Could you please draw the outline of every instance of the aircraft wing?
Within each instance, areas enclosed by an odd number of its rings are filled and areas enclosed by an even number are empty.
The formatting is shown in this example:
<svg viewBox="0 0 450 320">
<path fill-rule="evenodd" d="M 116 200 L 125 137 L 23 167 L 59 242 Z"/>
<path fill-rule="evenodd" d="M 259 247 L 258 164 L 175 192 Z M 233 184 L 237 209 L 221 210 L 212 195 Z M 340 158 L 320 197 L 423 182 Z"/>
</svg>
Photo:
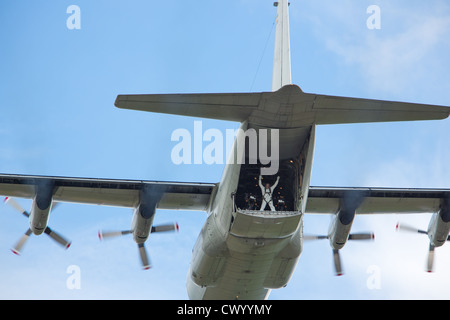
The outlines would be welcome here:
<svg viewBox="0 0 450 320">
<path fill-rule="evenodd" d="M 53 183 L 54 187 L 53 201 L 58 202 L 65 202 L 123 207 L 136 207 L 139 203 L 139 194 L 145 185 L 151 185 L 153 190 L 159 193 L 164 193 L 156 208 L 174 210 L 178 209 L 187 210 L 206 211 L 213 191 L 216 186 L 215 184 L 150 181 L 124 180 L 80 178 L 71 178 L 42 176 L 20 175 L 10 175 L 0 174 L 0 195 L 12 197 L 27 198 L 31 199 L 35 197 L 35 186 L 44 181 Z"/>
<path fill-rule="evenodd" d="M 450 189 L 403 189 L 381 188 L 347 188 L 325 187 L 310 187 L 308 197 L 306 212 L 308 214 L 334 214 L 338 212 L 341 199 L 350 194 L 356 198 L 361 199 L 361 202 L 355 214 L 359 214 L 420 213 L 433 213 L 439 211 L 442 199 L 450 197 Z"/>
<path fill-rule="evenodd" d="M 5 196 L 33 199 L 35 195 L 35 186 L 44 181 L 51 181 L 54 186 L 53 201 L 123 207 L 136 207 L 139 203 L 139 193 L 145 185 L 151 185 L 155 191 L 164 193 L 157 207 L 157 209 L 206 211 L 210 203 L 211 195 L 215 192 L 216 184 L 130 180 L 56 177 L 44 176 L 0 174 L 0 195 Z M 354 196 L 362 199 L 361 203 L 355 213 L 359 214 L 419 213 L 438 212 L 443 198 L 450 197 L 450 189 L 410 189 L 388 188 L 350 188 L 328 187 L 309 187 L 306 214 L 334 214 L 338 212 L 341 199 L 350 192 Z"/>
</svg>

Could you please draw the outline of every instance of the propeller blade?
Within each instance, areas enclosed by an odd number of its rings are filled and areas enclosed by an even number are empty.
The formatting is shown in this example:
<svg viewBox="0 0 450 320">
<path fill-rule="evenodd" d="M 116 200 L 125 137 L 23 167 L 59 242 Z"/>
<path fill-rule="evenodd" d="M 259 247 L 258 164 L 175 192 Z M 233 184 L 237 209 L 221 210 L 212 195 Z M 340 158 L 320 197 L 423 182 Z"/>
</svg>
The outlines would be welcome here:
<svg viewBox="0 0 450 320">
<path fill-rule="evenodd" d="M 375 238 L 374 233 L 362 233 L 358 234 L 350 234 L 348 240 L 374 240 Z"/>
<path fill-rule="evenodd" d="M 99 231 L 98 234 L 99 239 L 101 240 L 105 239 L 110 238 L 121 236 L 129 234 L 133 233 L 132 232 L 131 230 L 128 230 L 124 231 L 117 231 L 105 232 Z"/>
<path fill-rule="evenodd" d="M 427 232 L 416 228 L 411 226 L 398 223 L 397 222 L 396 229 L 398 231 L 403 231 L 410 232 L 414 233 L 427 234 Z"/>
<path fill-rule="evenodd" d="M 312 235 L 304 235 L 303 238 L 303 240 L 307 241 L 316 240 L 321 240 L 330 238 L 328 236 Z"/>
<path fill-rule="evenodd" d="M 6 197 L 4 201 L 4 202 L 8 204 L 14 208 L 18 211 L 22 213 L 24 216 L 29 217 L 29 213 L 25 210 L 23 208 L 19 203 L 12 198 L 8 197 Z"/>
<path fill-rule="evenodd" d="M 138 243 L 139 252 L 141 260 L 143 267 L 144 270 L 147 270 L 151 268 L 151 264 L 150 264 L 149 260 L 145 247 L 143 243 L 139 244 Z"/>
<path fill-rule="evenodd" d="M 427 272 L 432 273 L 433 271 L 433 267 L 434 257 L 435 247 L 431 244 L 430 244 L 428 253 L 427 266 Z"/>
<path fill-rule="evenodd" d="M 47 235 L 58 243 L 66 249 L 67 249 L 70 247 L 71 243 L 65 239 L 60 235 L 48 227 L 43 231 L 47 234 Z"/>
<path fill-rule="evenodd" d="M 333 249 L 333 256 L 334 264 L 335 268 L 336 276 L 342 276 L 343 274 L 341 263 L 340 254 L 339 255 L 339 250 L 335 249 Z"/>
<path fill-rule="evenodd" d="M 32 233 L 31 229 L 28 229 L 25 233 L 11 250 L 14 254 L 19 255 L 21 254 L 21 250 L 24 245 Z"/>
<path fill-rule="evenodd" d="M 170 224 L 156 226 L 152 226 L 151 231 L 151 233 L 158 232 L 164 232 L 175 231 L 179 231 L 179 228 L 178 223 L 174 223 Z"/>
</svg>

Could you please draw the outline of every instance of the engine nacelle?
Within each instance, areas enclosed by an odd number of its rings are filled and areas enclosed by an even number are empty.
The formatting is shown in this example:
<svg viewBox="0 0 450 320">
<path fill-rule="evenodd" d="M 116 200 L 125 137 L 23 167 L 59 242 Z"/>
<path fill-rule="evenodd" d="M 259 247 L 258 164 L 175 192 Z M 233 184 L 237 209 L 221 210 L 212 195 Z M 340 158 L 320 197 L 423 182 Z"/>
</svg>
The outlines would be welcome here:
<svg viewBox="0 0 450 320">
<path fill-rule="evenodd" d="M 52 204 L 53 188 L 53 184 L 50 182 L 44 182 L 36 184 L 36 194 L 33 200 L 31 211 L 29 218 L 30 228 L 35 235 L 40 235 L 44 232 L 47 227 Z"/>
<path fill-rule="evenodd" d="M 330 239 L 330 244 L 333 249 L 338 250 L 342 249 L 346 243 L 349 238 L 350 233 L 357 209 L 361 204 L 364 199 L 364 194 L 359 192 L 355 192 L 350 190 L 346 191 L 340 201 L 340 205 L 339 210 L 332 222 L 329 229 L 328 236 L 329 241 Z"/>
<path fill-rule="evenodd" d="M 427 233 L 430 240 L 430 242 L 433 246 L 438 247 L 442 246 L 447 240 L 450 230 L 450 198 L 446 198 L 448 199 L 444 199 L 443 203 L 439 212 L 432 215 L 429 225 Z"/>
<path fill-rule="evenodd" d="M 147 212 L 146 213 L 147 208 L 141 204 L 138 208 L 135 209 L 131 226 L 131 229 L 133 233 L 133 237 L 134 241 L 138 244 L 142 244 L 147 240 L 149 235 L 151 231 L 151 228 L 153 224 L 155 208 L 153 208 L 153 214 L 149 216 Z"/>
<path fill-rule="evenodd" d="M 331 247 L 336 250 L 342 249 L 346 243 L 349 237 L 351 229 L 355 215 L 355 211 L 353 210 L 349 211 L 345 210 L 340 210 L 336 215 L 333 220 L 331 224 L 329 229 L 328 236 L 330 243 Z"/>
<path fill-rule="evenodd" d="M 157 205 L 161 198 L 163 194 L 161 190 L 152 185 L 144 185 L 144 186 L 140 193 L 140 201 L 139 206 L 135 209 L 132 222 L 131 228 L 133 235 L 134 241 L 138 244 L 143 244 L 147 240 L 150 233 L 152 227 Z"/>
</svg>

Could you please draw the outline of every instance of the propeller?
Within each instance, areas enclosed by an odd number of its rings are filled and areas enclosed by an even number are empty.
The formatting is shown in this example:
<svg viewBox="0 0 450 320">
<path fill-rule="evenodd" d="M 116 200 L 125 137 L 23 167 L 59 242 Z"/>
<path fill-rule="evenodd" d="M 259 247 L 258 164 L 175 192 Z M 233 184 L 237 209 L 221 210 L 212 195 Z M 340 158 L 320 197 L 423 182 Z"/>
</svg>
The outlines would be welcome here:
<svg viewBox="0 0 450 320">
<path fill-rule="evenodd" d="M 338 249 L 333 249 L 333 259 L 335 270 L 335 275 L 338 276 L 342 276 L 343 274 L 343 272 L 341 262 L 340 254 Z"/>
<path fill-rule="evenodd" d="M 343 271 L 340 254 L 340 249 L 333 249 L 332 253 L 333 255 L 333 260 L 335 272 L 336 277 L 337 276 L 341 276 L 344 274 Z M 348 240 L 374 240 L 375 237 L 373 233 L 359 233 L 357 234 L 350 234 L 348 238 Z M 329 236 L 317 235 L 305 235 L 303 239 L 307 241 L 314 240 L 320 240 L 327 239 L 331 238 Z"/>
<path fill-rule="evenodd" d="M 110 231 L 104 232 L 100 230 L 98 233 L 99 240 L 109 239 L 126 235 L 133 233 L 133 230 L 115 231 Z M 151 263 L 146 250 L 144 243 L 138 243 L 138 249 L 143 269 L 147 270 L 151 268 Z M 152 226 L 151 233 L 162 232 L 179 231 L 179 227 L 178 223 L 171 223 L 173 224 L 168 224 L 156 226 Z"/>
<path fill-rule="evenodd" d="M 59 234 L 51 229 L 50 227 L 46 227 L 44 233 L 46 234 L 60 245 L 66 249 L 70 247 L 71 243 Z M 30 236 L 32 235 L 32 231 L 29 227 L 28 229 L 11 250 L 14 254 L 19 255 L 21 254 L 21 250 Z M 8 204 L 14 208 L 28 218 L 30 215 L 21 205 L 12 198 L 6 196 L 4 202 Z"/>
<path fill-rule="evenodd" d="M 144 243 L 139 243 L 138 246 L 140 256 L 144 271 L 145 270 L 147 270 L 151 268 L 151 264 L 149 260 L 148 255 L 146 251 Z"/>
<path fill-rule="evenodd" d="M 396 228 L 397 231 L 404 231 L 414 233 L 418 233 L 427 235 L 428 233 L 427 231 L 421 230 L 411 226 L 403 224 L 397 223 Z"/>
<path fill-rule="evenodd" d="M 428 273 L 432 273 L 433 271 L 434 264 L 435 246 L 430 243 L 427 258 L 427 263 L 426 270 Z M 397 222 L 396 229 L 398 231 L 402 231 L 406 232 L 423 234 L 428 235 L 428 231 L 421 230 L 411 226 L 398 223 Z M 448 242 L 450 239 L 447 239 Z"/>
<path fill-rule="evenodd" d="M 14 254 L 19 255 L 20 255 L 21 250 L 24 245 L 28 239 L 31 234 L 32 234 L 32 231 L 29 227 L 28 229 L 25 233 L 19 240 L 16 244 L 11 250 Z"/>
<path fill-rule="evenodd" d="M 434 247 L 431 243 L 429 246 L 429 248 L 427 260 L 427 272 L 431 273 L 432 271 L 433 273 L 434 254 L 435 252 L 435 245 Z"/>
</svg>

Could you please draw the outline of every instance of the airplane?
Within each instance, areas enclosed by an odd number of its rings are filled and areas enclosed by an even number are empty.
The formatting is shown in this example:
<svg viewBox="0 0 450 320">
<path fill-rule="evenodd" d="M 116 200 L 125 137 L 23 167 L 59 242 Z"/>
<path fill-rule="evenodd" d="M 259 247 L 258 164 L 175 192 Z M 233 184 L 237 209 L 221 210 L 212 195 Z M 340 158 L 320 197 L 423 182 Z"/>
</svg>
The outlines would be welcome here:
<svg viewBox="0 0 450 320">
<path fill-rule="evenodd" d="M 327 235 L 316 237 L 330 240 L 337 275 L 342 274 L 339 253 L 349 239 L 372 239 L 372 234 L 350 234 L 355 215 L 364 214 L 413 213 L 433 213 L 427 233 L 430 241 L 430 252 L 446 242 L 450 228 L 450 190 L 441 189 L 346 188 L 310 187 L 316 129 L 318 125 L 334 124 L 446 119 L 450 114 L 450 107 L 343 97 L 305 93 L 291 81 L 289 18 L 289 4 L 287 0 L 276 1 L 277 15 L 272 88 L 271 92 L 249 93 L 118 95 L 115 104 L 116 108 L 231 121 L 242 123 L 230 157 L 219 183 L 199 183 L 98 179 L 0 174 L 0 194 L 5 196 L 34 199 L 28 216 L 32 234 L 39 235 L 48 228 L 49 217 L 55 203 L 66 202 L 134 208 L 132 228 L 119 234 L 132 234 L 140 253 L 143 268 L 148 269 L 151 264 L 143 246 L 151 233 L 159 230 L 152 223 L 157 210 L 169 209 L 206 211 L 209 215 L 194 246 L 187 282 L 188 295 L 192 299 L 267 299 L 272 289 L 278 289 L 287 285 L 300 258 L 304 241 L 308 237 L 303 234 L 303 218 L 305 214 L 330 214 L 334 217 Z M 247 208 L 246 194 L 255 194 L 259 205 L 262 199 L 257 181 L 264 168 L 269 170 L 272 164 L 250 157 L 252 145 L 244 145 L 244 162 L 237 161 L 242 142 L 250 132 L 255 132 L 261 140 L 263 129 L 278 135 L 279 156 L 277 173 L 265 175 L 263 180 L 271 185 L 280 177 L 278 186 L 283 192 L 284 210 L 256 210 Z M 160 226 L 160 231 L 176 231 L 177 224 Z M 114 234 L 101 232 L 100 237 L 104 238 Z"/>
</svg>

